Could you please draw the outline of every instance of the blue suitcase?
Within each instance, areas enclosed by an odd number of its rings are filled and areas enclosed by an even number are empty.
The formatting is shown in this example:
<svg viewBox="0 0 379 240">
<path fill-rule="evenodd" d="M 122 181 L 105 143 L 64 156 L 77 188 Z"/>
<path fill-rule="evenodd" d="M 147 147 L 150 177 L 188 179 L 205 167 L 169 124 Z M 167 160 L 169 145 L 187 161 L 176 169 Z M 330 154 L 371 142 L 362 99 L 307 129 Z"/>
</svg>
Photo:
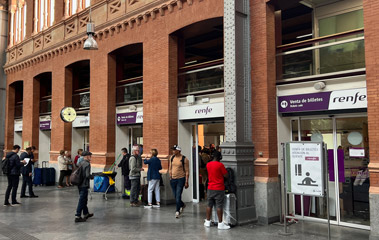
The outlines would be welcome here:
<svg viewBox="0 0 379 240">
<path fill-rule="evenodd" d="M 42 185 L 42 169 L 37 167 L 38 168 L 34 168 L 34 173 L 33 184 L 36 186 Z"/>
<path fill-rule="evenodd" d="M 55 184 L 55 169 L 53 168 L 48 168 L 47 165 L 47 161 L 43 161 L 42 164 L 42 174 L 41 172 L 42 178 L 42 184 L 46 186 L 54 186 Z"/>
</svg>

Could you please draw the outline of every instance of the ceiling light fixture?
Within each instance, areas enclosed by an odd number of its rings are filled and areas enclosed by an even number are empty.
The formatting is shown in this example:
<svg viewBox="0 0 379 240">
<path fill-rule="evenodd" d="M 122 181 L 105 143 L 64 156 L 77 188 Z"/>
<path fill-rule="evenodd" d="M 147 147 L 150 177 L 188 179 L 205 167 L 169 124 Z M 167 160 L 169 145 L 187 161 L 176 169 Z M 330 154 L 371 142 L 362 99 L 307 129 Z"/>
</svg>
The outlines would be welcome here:
<svg viewBox="0 0 379 240">
<path fill-rule="evenodd" d="M 91 16 L 91 9 L 90 7 L 89 17 L 89 21 L 87 24 L 87 33 L 88 37 L 84 43 L 84 47 L 82 47 L 86 50 L 98 50 L 98 45 L 94 38 L 95 30 L 95 25 L 92 21 Z"/>
</svg>

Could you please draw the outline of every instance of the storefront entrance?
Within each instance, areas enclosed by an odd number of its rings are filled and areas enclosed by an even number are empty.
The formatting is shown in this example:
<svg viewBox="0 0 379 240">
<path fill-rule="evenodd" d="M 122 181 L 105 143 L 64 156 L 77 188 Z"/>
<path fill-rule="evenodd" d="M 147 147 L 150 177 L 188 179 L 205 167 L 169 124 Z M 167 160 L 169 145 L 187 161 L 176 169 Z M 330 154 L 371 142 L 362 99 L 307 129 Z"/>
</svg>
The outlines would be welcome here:
<svg viewBox="0 0 379 240">
<path fill-rule="evenodd" d="M 192 124 L 192 147 L 191 162 L 192 164 L 190 176 L 192 177 L 193 185 L 193 202 L 198 202 L 204 200 L 206 197 L 206 187 L 207 175 L 206 166 L 207 162 L 211 159 L 212 152 L 216 150 L 224 140 L 224 123 L 223 122 L 219 123 L 196 123 Z"/>
<path fill-rule="evenodd" d="M 352 117 L 348 116 L 328 117 L 299 117 L 291 119 L 291 141 L 323 141 L 327 146 L 329 173 L 329 194 L 330 212 L 332 223 L 340 225 L 366 229 L 370 229 L 369 193 L 370 179 L 368 171 L 369 157 L 369 150 L 368 127 L 367 116 L 356 116 Z M 292 210 L 296 215 L 302 215 L 300 208 L 302 201 L 304 205 L 304 216 L 314 217 L 320 219 L 326 219 L 326 200 L 322 198 L 312 197 L 304 197 L 301 201 L 300 196 L 291 196 Z"/>
</svg>

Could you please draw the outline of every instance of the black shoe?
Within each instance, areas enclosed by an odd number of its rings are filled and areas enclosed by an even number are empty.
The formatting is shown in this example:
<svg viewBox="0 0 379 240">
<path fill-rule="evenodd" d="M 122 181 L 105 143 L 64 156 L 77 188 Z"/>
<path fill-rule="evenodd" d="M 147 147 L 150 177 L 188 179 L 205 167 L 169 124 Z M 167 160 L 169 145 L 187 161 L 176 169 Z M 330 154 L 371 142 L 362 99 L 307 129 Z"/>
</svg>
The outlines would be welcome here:
<svg viewBox="0 0 379 240">
<path fill-rule="evenodd" d="M 11 206 L 20 206 L 22 204 L 18 202 L 14 202 L 16 203 L 12 203 Z"/>
<path fill-rule="evenodd" d="M 92 217 L 95 215 L 93 213 L 89 213 L 83 217 L 87 220 L 87 219 Z"/>
<path fill-rule="evenodd" d="M 21 195 L 20 198 L 29 198 L 30 196 L 25 195 Z"/>
<path fill-rule="evenodd" d="M 30 196 L 30 198 L 38 198 L 38 196 L 37 195 L 34 195 Z"/>
<path fill-rule="evenodd" d="M 75 218 L 75 222 L 86 222 L 86 219 L 85 218 L 77 217 Z"/>
<path fill-rule="evenodd" d="M 6 204 L 5 202 L 3 206 L 10 206 L 12 205 L 8 202 L 6 202 Z"/>
</svg>

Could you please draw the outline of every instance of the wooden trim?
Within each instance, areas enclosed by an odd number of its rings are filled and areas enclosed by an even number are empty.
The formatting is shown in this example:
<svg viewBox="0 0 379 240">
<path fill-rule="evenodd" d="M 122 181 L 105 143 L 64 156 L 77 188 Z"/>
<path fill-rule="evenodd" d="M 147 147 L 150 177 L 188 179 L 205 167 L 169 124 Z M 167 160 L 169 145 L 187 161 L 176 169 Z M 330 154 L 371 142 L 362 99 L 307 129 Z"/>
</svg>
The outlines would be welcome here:
<svg viewBox="0 0 379 240">
<path fill-rule="evenodd" d="M 298 47 L 315 43 L 322 41 L 330 40 L 348 36 L 351 35 L 357 34 L 364 33 L 364 28 L 358 28 L 360 29 L 355 29 L 353 30 L 335 34 L 310 39 L 293 43 L 277 46 L 277 49 L 280 50 L 284 50 L 292 48 Z"/>
</svg>

